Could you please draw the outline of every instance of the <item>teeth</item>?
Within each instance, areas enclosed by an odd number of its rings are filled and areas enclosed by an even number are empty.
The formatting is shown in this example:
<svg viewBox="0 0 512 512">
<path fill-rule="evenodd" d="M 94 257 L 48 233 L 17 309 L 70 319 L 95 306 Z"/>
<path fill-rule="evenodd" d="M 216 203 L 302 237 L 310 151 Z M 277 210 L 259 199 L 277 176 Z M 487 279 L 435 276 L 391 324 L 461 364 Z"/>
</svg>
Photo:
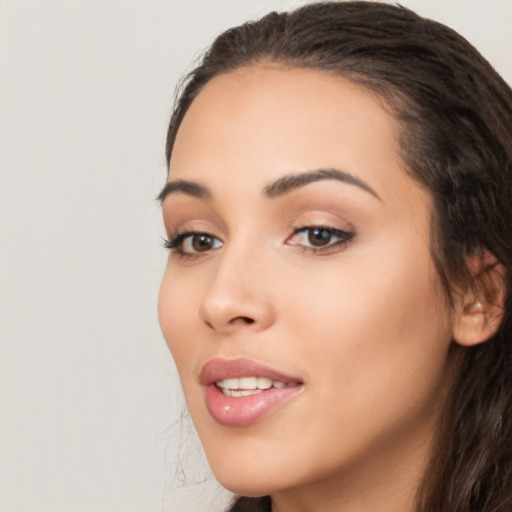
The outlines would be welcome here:
<svg viewBox="0 0 512 512">
<path fill-rule="evenodd" d="M 237 390 L 225 389 L 226 388 L 222 389 L 222 393 L 227 396 L 236 397 L 242 397 L 251 395 L 261 393 L 262 391 L 258 389 L 252 390 Z"/>
<path fill-rule="evenodd" d="M 272 388 L 273 381 L 272 383 L 271 379 L 260 377 L 259 376 L 257 386 L 258 384 L 258 389 L 269 389 L 271 386 Z"/>
<path fill-rule="evenodd" d="M 231 378 L 217 381 L 215 384 L 225 392 L 228 391 L 242 394 L 234 394 L 230 393 L 230 396 L 246 396 L 272 387 L 279 388 L 283 388 L 287 386 L 287 384 L 279 381 L 273 381 L 270 379 L 263 377 L 254 377 Z"/>
<path fill-rule="evenodd" d="M 238 389 L 239 387 L 239 379 L 235 378 L 231 378 L 233 379 L 225 379 L 223 382 L 223 386 L 221 387 L 232 389 Z"/>
<path fill-rule="evenodd" d="M 238 389 L 247 390 L 253 390 L 258 388 L 258 379 L 255 377 L 245 377 L 238 379 Z"/>
</svg>

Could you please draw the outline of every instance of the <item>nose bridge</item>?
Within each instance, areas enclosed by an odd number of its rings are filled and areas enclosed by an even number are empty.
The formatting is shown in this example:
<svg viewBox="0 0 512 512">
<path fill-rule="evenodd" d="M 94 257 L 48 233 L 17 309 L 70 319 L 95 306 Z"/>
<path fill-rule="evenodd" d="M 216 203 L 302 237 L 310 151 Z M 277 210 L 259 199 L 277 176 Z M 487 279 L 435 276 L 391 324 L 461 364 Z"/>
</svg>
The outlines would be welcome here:
<svg viewBox="0 0 512 512">
<path fill-rule="evenodd" d="M 217 256 L 216 267 L 202 297 L 199 310 L 200 317 L 207 325 L 217 331 L 227 331 L 250 325 L 253 330 L 263 330 L 273 322 L 273 310 L 268 290 L 269 285 L 267 276 L 266 267 L 269 263 L 263 252 L 240 240 L 237 244 L 227 244 L 221 254 Z"/>
</svg>

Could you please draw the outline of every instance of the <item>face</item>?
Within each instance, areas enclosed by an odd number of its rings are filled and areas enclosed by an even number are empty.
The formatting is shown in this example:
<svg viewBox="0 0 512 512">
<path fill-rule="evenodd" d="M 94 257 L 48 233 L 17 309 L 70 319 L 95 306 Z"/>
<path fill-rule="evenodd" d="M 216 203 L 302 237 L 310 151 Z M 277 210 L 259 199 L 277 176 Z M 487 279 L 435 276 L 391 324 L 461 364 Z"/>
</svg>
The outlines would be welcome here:
<svg viewBox="0 0 512 512">
<path fill-rule="evenodd" d="M 399 480 L 417 474 L 423 467 L 447 381 L 447 356 L 454 321 L 430 255 L 430 195 L 406 174 L 398 149 L 399 124 L 375 95 L 341 78 L 319 72 L 260 66 L 222 75 L 209 82 L 192 104 L 179 129 L 170 164 L 170 174 L 163 204 L 163 217 L 171 248 L 158 299 L 161 328 L 177 365 L 191 415 L 215 475 L 230 490 L 245 495 L 277 494 L 349 481 L 355 490 L 361 481 Z"/>
</svg>

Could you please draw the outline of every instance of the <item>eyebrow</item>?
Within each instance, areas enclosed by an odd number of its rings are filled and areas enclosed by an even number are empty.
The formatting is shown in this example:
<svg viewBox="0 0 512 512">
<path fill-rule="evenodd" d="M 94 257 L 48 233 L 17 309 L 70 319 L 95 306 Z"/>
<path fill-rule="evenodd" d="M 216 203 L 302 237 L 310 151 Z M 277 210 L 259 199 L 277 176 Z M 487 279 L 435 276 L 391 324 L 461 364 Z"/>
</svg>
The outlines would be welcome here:
<svg viewBox="0 0 512 512">
<path fill-rule="evenodd" d="M 158 195 L 157 200 L 162 204 L 167 196 L 174 193 L 180 193 L 201 199 L 208 199 L 212 197 L 212 195 L 208 188 L 194 181 L 181 180 L 177 180 L 166 183 L 166 184 Z"/>
<path fill-rule="evenodd" d="M 280 197 L 306 185 L 315 182 L 326 180 L 334 180 L 356 186 L 381 200 L 378 194 L 367 184 L 359 178 L 347 172 L 334 169 L 318 169 L 316 170 L 286 175 L 278 179 L 264 188 L 264 193 L 265 197 L 272 199 Z M 212 195 L 211 191 L 205 186 L 195 181 L 179 180 L 175 180 L 167 183 L 156 198 L 162 204 L 167 196 L 176 193 L 182 193 L 189 196 L 201 199 L 210 199 Z"/>
<path fill-rule="evenodd" d="M 279 197 L 305 185 L 324 180 L 333 180 L 340 181 L 344 183 L 356 186 L 372 195 L 378 199 L 381 200 L 378 194 L 367 184 L 359 178 L 347 172 L 334 169 L 317 169 L 317 170 L 294 174 L 287 175 L 277 180 L 271 184 L 265 187 L 264 192 L 265 196 L 272 199 Z"/>
</svg>

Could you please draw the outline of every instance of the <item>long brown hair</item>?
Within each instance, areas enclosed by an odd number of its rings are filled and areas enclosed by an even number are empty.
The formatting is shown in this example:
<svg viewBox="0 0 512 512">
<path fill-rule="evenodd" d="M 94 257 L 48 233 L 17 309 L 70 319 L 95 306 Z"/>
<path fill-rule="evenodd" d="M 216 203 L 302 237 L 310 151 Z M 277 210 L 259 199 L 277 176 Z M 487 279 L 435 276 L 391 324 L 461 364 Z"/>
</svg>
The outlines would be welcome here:
<svg viewBox="0 0 512 512">
<path fill-rule="evenodd" d="M 166 152 L 169 163 L 177 130 L 190 105 L 206 83 L 215 76 L 263 61 L 272 61 L 290 67 L 316 69 L 344 77 L 377 93 L 401 122 L 401 148 L 408 172 L 431 193 L 435 208 L 432 230 L 432 256 L 449 298 L 453 296 L 453 285 L 472 284 L 466 263 L 468 255 L 490 252 L 505 269 L 506 290 L 511 290 L 512 260 L 512 91 L 491 66 L 464 38 L 444 25 L 423 18 L 403 7 L 373 2 L 313 3 L 289 13 L 271 13 L 261 19 L 228 30 L 217 38 L 196 69 L 186 77 L 180 88 L 168 132 Z M 512 510 L 512 351 L 511 296 L 506 293 L 503 320 L 497 333 L 485 343 L 467 349 L 453 343 L 452 356 L 458 361 L 456 378 L 445 406 L 436 446 L 418 493 L 416 511 L 421 512 L 502 512 Z M 240 498 L 231 507 L 232 512 L 271 511 L 270 498 Z"/>
</svg>

